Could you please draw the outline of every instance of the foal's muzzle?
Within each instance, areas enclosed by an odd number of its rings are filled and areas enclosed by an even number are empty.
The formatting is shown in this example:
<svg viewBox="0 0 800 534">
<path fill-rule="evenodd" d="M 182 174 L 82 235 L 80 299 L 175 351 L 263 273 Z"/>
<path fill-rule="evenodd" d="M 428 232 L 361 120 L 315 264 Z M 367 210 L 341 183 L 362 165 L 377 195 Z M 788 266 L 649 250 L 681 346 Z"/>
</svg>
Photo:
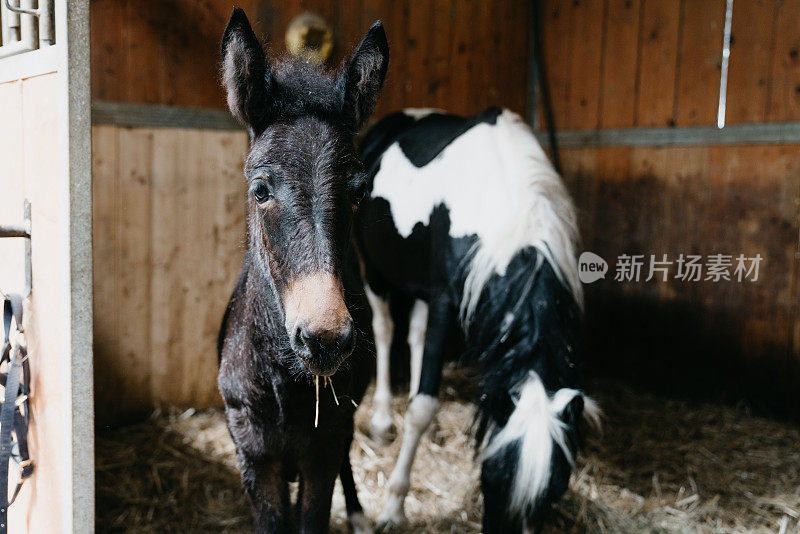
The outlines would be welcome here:
<svg viewBox="0 0 800 534">
<path fill-rule="evenodd" d="M 291 282 L 284 295 L 284 303 L 286 315 L 286 327 L 292 349 L 314 375 L 331 376 L 336 372 L 341 364 L 352 352 L 355 345 L 355 330 L 352 318 L 346 306 L 341 282 L 337 276 L 332 273 L 320 271 L 296 279 Z"/>
<path fill-rule="evenodd" d="M 348 320 L 338 331 L 317 331 L 305 325 L 297 325 L 291 334 L 290 341 L 292 348 L 314 375 L 331 376 L 336 372 L 341 364 L 353 351 L 356 338 L 352 320 Z"/>
</svg>

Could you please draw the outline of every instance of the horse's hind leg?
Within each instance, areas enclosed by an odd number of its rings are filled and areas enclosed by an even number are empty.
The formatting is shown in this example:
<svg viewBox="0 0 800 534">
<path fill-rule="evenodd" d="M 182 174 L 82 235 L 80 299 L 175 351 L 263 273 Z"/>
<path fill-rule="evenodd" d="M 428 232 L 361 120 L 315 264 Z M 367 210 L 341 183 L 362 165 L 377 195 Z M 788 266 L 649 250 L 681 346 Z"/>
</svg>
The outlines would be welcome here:
<svg viewBox="0 0 800 534">
<path fill-rule="evenodd" d="M 369 521 L 366 517 L 358 498 L 357 491 L 353 475 L 349 452 L 351 440 L 349 440 L 344 454 L 340 471 L 340 478 L 345 499 L 346 509 L 349 523 L 354 534 L 372 534 L 373 530 Z"/>
<path fill-rule="evenodd" d="M 422 370 L 422 361 L 423 357 L 428 316 L 428 304 L 424 301 L 419 299 L 415 301 L 410 317 L 409 323 L 408 342 L 410 349 L 410 377 L 409 398 L 413 398 L 419 390 L 420 377 Z"/>
<path fill-rule="evenodd" d="M 388 442 L 388 437 L 392 427 L 390 368 L 390 352 L 394 326 L 391 316 L 388 300 L 382 298 L 376 294 L 367 286 L 366 293 L 373 315 L 373 328 L 377 358 L 376 386 L 373 401 L 374 406 L 370 426 L 370 431 L 373 438 L 384 443 Z"/>
<path fill-rule="evenodd" d="M 419 390 L 410 403 L 405 415 L 405 422 L 400 453 L 389 480 L 384 505 L 379 520 L 379 525 L 386 527 L 405 523 L 404 501 L 410 486 L 410 475 L 417 448 L 422 436 L 433 420 L 439 408 L 438 393 L 441 382 L 443 359 L 445 345 L 450 339 L 453 311 L 448 301 L 444 297 L 432 299 L 430 305 L 431 310 L 428 319 Z"/>
</svg>

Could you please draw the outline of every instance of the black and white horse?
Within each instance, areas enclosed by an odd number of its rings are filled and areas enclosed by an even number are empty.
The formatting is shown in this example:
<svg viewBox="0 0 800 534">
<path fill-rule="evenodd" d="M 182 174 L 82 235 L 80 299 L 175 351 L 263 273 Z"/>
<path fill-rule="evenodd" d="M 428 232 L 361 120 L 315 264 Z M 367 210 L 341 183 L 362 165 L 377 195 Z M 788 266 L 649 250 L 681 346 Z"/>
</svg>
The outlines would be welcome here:
<svg viewBox="0 0 800 534">
<path fill-rule="evenodd" d="M 247 200 L 249 242 L 239 280 L 226 310 L 219 338 L 220 366 L 218 384 L 224 403 L 228 428 L 235 443 L 244 488 L 250 500 L 258 532 L 327 532 L 335 478 L 340 475 L 351 525 L 358 534 L 372 532 L 357 498 L 349 457 L 353 431 L 353 413 L 374 372 L 370 319 L 351 236 L 353 214 L 367 187 L 353 142 L 354 133 L 373 111 L 388 65 L 388 43 L 381 23 L 374 24 L 344 68 L 336 76 L 304 62 L 289 60 L 270 65 L 243 11 L 235 9 L 225 31 L 222 44 L 223 76 L 231 112 L 244 123 L 250 133 L 250 149 L 243 169 L 249 188 Z M 299 479 L 296 509 L 292 511 L 288 482 Z"/>
<path fill-rule="evenodd" d="M 481 379 L 476 430 L 482 461 L 481 485 L 485 503 L 484 532 L 519 532 L 538 528 L 550 505 L 565 492 L 579 441 L 578 425 L 581 414 L 597 421 L 598 407 L 578 389 L 583 354 L 581 345 L 582 293 L 575 256 L 578 237 L 575 209 L 562 182 L 525 122 L 511 111 L 492 108 L 469 119 L 430 110 L 408 110 L 388 116 L 371 129 L 361 143 L 361 154 L 369 174 L 371 197 L 360 206 L 356 231 L 371 303 L 379 369 L 372 428 L 379 437 L 390 428 L 389 355 L 393 329 L 389 302 L 399 296 L 416 299 L 410 318 L 409 337 L 412 368 L 412 399 L 407 410 L 401 450 L 388 484 L 388 495 L 379 521 L 388 525 L 405 522 L 403 502 L 408 489 L 411 467 L 419 440 L 437 412 L 444 353 L 456 333 L 466 344 L 465 359 L 478 363 Z"/>
</svg>

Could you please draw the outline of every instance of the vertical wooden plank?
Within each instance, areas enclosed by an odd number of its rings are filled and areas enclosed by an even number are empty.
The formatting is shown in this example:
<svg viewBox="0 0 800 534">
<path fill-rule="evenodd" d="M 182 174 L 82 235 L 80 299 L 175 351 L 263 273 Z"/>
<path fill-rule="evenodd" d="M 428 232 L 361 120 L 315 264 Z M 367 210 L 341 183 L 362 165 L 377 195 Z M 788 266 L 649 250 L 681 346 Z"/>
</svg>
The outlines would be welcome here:
<svg viewBox="0 0 800 534">
<path fill-rule="evenodd" d="M 22 173 L 13 178 L 24 181 L 24 193 L 31 203 L 33 237 L 31 242 L 33 290 L 25 318 L 31 373 L 31 425 L 28 438 L 32 457 L 36 462 L 36 471 L 31 484 L 26 484 L 20 501 L 11 508 L 12 517 L 22 511 L 28 526 L 18 530 L 31 533 L 62 532 L 72 525 L 71 497 L 64 494 L 72 488 L 72 447 L 66 445 L 73 437 L 71 368 L 73 353 L 73 300 L 70 267 L 71 258 L 70 227 L 70 190 L 61 149 L 67 125 L 61 120 L 62 72 L 26 78 L 21 83 L 22 122 L 21 127 Z M 9 118 L 13 120 L 13 108 Z"/>
<path fill-rule="evenodd" d="M 121 307 L 118 297 L 119 227 L 120 196 L 117 189 L 119 164 L 118 157 L 118 126 L 93 126 L 92 131 L 93 260 L 93 317 L 94 339 L 94 373 L 99 378 L 95 382 L 96 418 L 103 423 L 109 421 L 114 411 L 112 407 L 119 401 L 114 396 L 118 391 L 117 359 L 120 352 L 119 335 L 119 314 Z"/>
<path fill-rule="evenodd" d="M 0 83 L 0 108 L 2 112 L 2 120 L 0 120 L 0 159 L 3 165 L 3 172 L 0 176 L 0 224 L 19 224 L 24 218 L 23 204 L 25 197 L 25 184 L 23 180 L 23 121 L 22 82 Z M 25 245 L 22 239 L 0 239 L 0 289 L 9 292 L 23 292 L 25 285 Z"/>
<path fill-rule="evenodd" d="M 165 65 L 159 51 L 158 28 L 165 24 L 165 19 L 169 16 L 181 19 L 184 24 L 190 20 L 174 9 L 180 6 L 173 6 L 172 12 L 167 15 L 165 10 L 152 5 L 150 9 L 145 8 L 138 2 L 125 2 L 126 7 L 121 37 L 126 46 L 127 63 L 126 101 L 153 104 L 163 103 L 159 81 L 164 78 L 165 70 L 171 65 Z M 180 71 L 170 69 L 171 76 L 180 76 Z M 168 29 L 164 28 L 165 34 L 168 34 Z"/>
<path fill-rule="evenodd" d="M 776 5 L 775 0 L 752 0 L 735 4 L 732 18 L 731 49 L 726 105 L 726 123 L 757 122 L 767 121 L 766 113 L 768 93 L 768 85 L 774 40 Z"/>
<path fill-rule="evenodd" d="M 362 22 L 364 8 L 362 0 L 344 0 L 334 3 L 330 7 L 334 8 L 334 19 L 329 21 L 335 30 L 337 45 L 336 57 L 329 62 L 331 66 L 338 66 L 342 60 L 346 60 L 350 56 L 365 34 L 370 25 L 374 20 L 367 23 Z M 331 3 L 322 0 L 320 4 L 324 7 Z"/>
<path fill-rule="evenodd" d="M 91 72 L 92 94 L 93 99 L 112 101 L 127 101 L 128 62 L 129 52 L 123 37 L 123 27 L 125 23 L 126 4 L 118 0 L 95 0 L 90 3 Z"/>
<path fill-rule="evenodd" d="M 772 84 L 768 114 L 769 120 L 778 122 L 783 121 L 800 120 L 800 20 L 800 0 L 783 0 L 779 6 L 777 13 L 776 40 L 772 66 Z"/>
<path fill-rule="evenodd" d="M 153 227 L 150 305 L 149 310 L 152 334 L 152 395 L 159 403 L 200 406 L 216 405 L 219 401 L 216 386 L 216 339 L 223 312 L 239 269 L 243 253 L 244 231 L 244 179 L 242 173 L 243 156 L 248 145 L 245 133 L 195 130 L 154 129 L 152 212 Z"/>
<path fill-rule="evenodd" d="M 472 62 L 472 71 L 470 75 L 468 94 L 470 113 L 485 108 L 488 103 L 488 90 L 489 82 L 487 73 L 491 70 L 493 58 L 486 53 L 491 41 L 491 30 L 489 22 L 494 17 L 491 2 L 478 2 L 474 9 L 472 46 L 473 53 Z"/>
<path fill-rule="evenodd" d="M 143 41 L 141 54 L 155 55 L 151 62 L 156 65 L 156 72 L 146 74 L 158 80 L 158 103 L 191 107 L 224 107 L 224 99 L 220 82 L 220 59 L 219 45 L 224 28 L 232 6 L 219 2 L 182 2 L 175 3 L 170 9 L 143 9 L 137 5 L 136 9 L 142 13 L 138 27 L 138 38 Z M 258 13 L 252 11 L 248 14 L 257 32 L 259 27 L 254 19 Z"/>
<path fill-rule="evenodd" d="M 118 177 L 116 207 L 119 211 L 117 222 L 118 263 L 117 267 L 118 291 L 114 305 L 122 307 L 117 326 L 118 342 L 117 377 L 108 385 L 117 384 L 122 386 L 112 394 L 127 407 L 150 406 L 152 401 L 149 388 L 150 378 L 146 363 L 150 357 L 150 322 L 147 311 L 151 307 L 150 300 L 151 223 L 152 219 L 151 206 L 153 135 L 152 130 L 121 128 L 118 135 Z"/>
<path fill-rule="evenodd" d="M 597 149 L 587 148 L 580 149 L 567 149 L 562 157 L 563 177 L 568 188 L 573 194 L 577 194 L 584 185 L 591 182 L 597 171 L 598 165 Z"/>
<path fill-rule="evenodd" d="M 375 117 L 379 118 L 384 115 L 398 110 L 406 105 L 405 101 L 408 63 L 407 51 L 405 47 L 408 16 L 408 2 L 401 0 L 382 2 L 374 8 L 380 15 L 386 30 L 390 51 L 390 61 L 386 79 L 378 105 Z"/>
<path fill-rule="evenodd" d="M 674 126 L 673 109 L 678 42 L 680 11 L 680 0 L 642 0 L 639 42 L 640 46 L 638 62 L 639 75 L 635 101 L 636 109 L 635 126 Z"/>
<path fill-rule="evenodd" d="M 513 49 L 511 34 L 511 21 L 508 13 L 510 6 L 509 0 L 500 0 L 492 3 L 491 8 L 492 17 L 484 19 L 480 22 L 488 27 L 480 48 L 477 52 L 484 55 L 488 60 L 486 75 L 483 81 L 479 77 L 475 82 L 481 80 L 484 84 L 482 102 L 476 103 L 480 110 L 497 103 L 500 97 L 501 91 L 508 97 L 505 84 L 510 81 L 510 74 L 513 62 L 519 51 Z M 517 67 L 521 69 L 526 69 L 524 64 Z M 501 46 L 501 41 L 507 48 Z M 504 48 L 504 54 L 499 51 Z"/>
<path fill-rule="evenodd" d="M 450 78 L 449 104 L 446 109 L 459 114 L 466 114 L 472 109 L 468 91 L 471 81 L 473 59 L 472 54 L 478 52 L 473 48 L 474 44 L 471 38 L 473 21 L 476 3 L 467 0 L 453 0 L 452 8 L 453 24 L 453 33 L 451 41 L 450 60 L 451 73 Z"/>
<path fill-rule="evenodd" d="M 566 129 L 569 122 L 570 98 L 570 92 L 572 88 L 571 76 L 572 39 L 566 37 L 571 35 L 572 29 L 571 11 L 567 3 L 556 0 L 550 0 L 545 2 L 542 25 L 543 37 L 543 60 L 547 77 L 555 128 L 560 129 Z"/>
<path fill-rule="evenodd" d="M 166 403 L 175 402 L 179 399 L 182 388 L 182 321 L 186 313 L 183 281 L 176 275 L 182 267 L 184 241 L 179 233 L 184 223 L 183 215 L 187 208 L 186 194 L 194 179 L 188 180 L 183 166 L 185 162 L 196 161 L 197 155 L 187 149 L 184 130 L 157 129 L 152 131 L 153 138 L 152 169 L 152 247 L 150 274 L 150 301 L 148 306 L 150 322 L 150 351 L 151 395 Z"/>
<path fill-rule="evenodd" d="M 432 56 L 432 42 L 431 38 L 435 29 L 433 28 L 434 4 L 428 1 L 414 1 L 409 3 L 409 21 L 405 46 L 407 46 L 406 57 L 409 67 L 406 73 L 407 79 L 405 89 L 405 101 L 404 105 L 412 107 L 430 107 L 432 103 L 428 93 L 428 82 L 433 65 Z"/>
<path fill-rule="evenodd" d="M 584 1 L 576 0 L 572 2 L 569 16 L 572 20 L 572 30 L 568 38 L 572 40 L 570 71 L 570 82 L 572 86 L 569 95 L 569 113 L 561 128 L 572 129 L 595 129 L 598 123 L 602 37 L 604 2 L 586 0 Z"/>
<path fill-rule="evenodd" d="M 681 46 L 681 61 L 678 67 L 677 124 L 681 126 L 715 124 L 717 115 L 724 20 L 725 16 L 725 3 L 721 1 L 685 0 Z"/>
<path fill-rule="evenodd" d="M 207 156 L 206 173 L 209 179 L 208 196 L 208 216 L 204 223 L 207 227 L 209 266 L 209 286 L 201 304 L 206 311 L 204 315 L 202 338 L 203 367 L 198 369 L 197 392 L 185 400 L 188 403 L 198 402 L 202 406 L 218 405 L 219 397 L 216 381 L 217 369 L 216 342 L 224 311 L 239 274 L 246 243 L 246 181 L 243 174 L 243 162 L 248 146 L 247 136 L 242 132 L 214 132 L 203 139 Z"/>
<path fill-rule="evenodd" d="M 167 402 L 184 403 L 196 393 L 204 372 L 211 371 L 205 378 L 212 381 L 215 373 L 207 363 L 215 361 L 213 349 L 204 333 L 208 312 L 214 306 L 206 300 L 211 299 L 213 260 L 210 254 L 212 239 L 211 223 L 213 215 L 212 206 L 219 191 L 214 188 L 214 162 L 209 152 L 210 144 L 205 141 L 215 133 L 196 130 L 184 130 L 179 133 L 181 140 L 177 157 L 184 161 L 174 178 L 182 183 L 179 214 L 180 226 L 172 230 L 174 243 L 178 247 L 177 262 L 169 266 L 168 275 L 179 288 L 181 303 L 177 306 L 182 312 L 176 319 L 176 324 L 180 331 L 177 343 L 171 349 L 174 376 L 181 376 L 180 385 L 164 397 Z M 193 158 L 183 159 L 190 154 L 196 154 Z"/>
<path fill-rule="evenodd" d="M 448 109 L 450 105 L 449 98 L 449 89 L 451 81 L 451 72 L 450 55 L 453 32 L 452 6 L 452 0 L 441 0 L 434 3 L 432 34 L 429 38 L 432 42 L 432 64 L 427 83 L 427 97 L 432 107 Z"/>
<path fill-rule="evenodd" d="M 506 70 L 498 74 L 498 81 L 505 80 L 497 84 L 495 97 L 491 100 L 490 105 L 500 105 L 509 108 L 525 117 L 527 113 L 529 70 L 532 66 L 533 58 L 531 54 L 530 33 L 530 26 L 532 22 L 532 15 L 533 3 L 526 0 L 504 0 L 507 5 L 504 17 L 505 23 L 497 41 L 497 56 L 501 57 L 506 59 Z"/>
<path fill-rule="evenodd" d="M 636 79 L 639 49 L 638 44 L 639 36 L 640 0 L 608 0 L 603 55 L 603 66 L 599 128 L 618 128 L 634 126 Z"/>
<path fill-rule="evenodd" d="M 596 160 L 594 174 L 586 176 L 579 186 L 574 189 L 576 204 L 579 208 L 579 222 L 583 241 L 585 248 L 599 254 L 618 255 L 622 250 L 617 240 L 630 231 L 613 218 L 619 211 L 617 207 L 609 198 L 609 191 L 615 188 L 627 188 L 630 174 L 631 147 L 604 147 L 592 149 Z M 613 269 L 613 257 L 606 257 L 611 269 Z M 609 226 L 618 227 L 616 232 L 607 232 Z"/>
<path fill-rule="evenodd" d="M 597 176 L 599 180 L 618 182 L 626 180 L 630 174 L 631 156 L 632 148 L 621 146 L 619 147 L 603 147 L 597 150 Z"/>
</svg>

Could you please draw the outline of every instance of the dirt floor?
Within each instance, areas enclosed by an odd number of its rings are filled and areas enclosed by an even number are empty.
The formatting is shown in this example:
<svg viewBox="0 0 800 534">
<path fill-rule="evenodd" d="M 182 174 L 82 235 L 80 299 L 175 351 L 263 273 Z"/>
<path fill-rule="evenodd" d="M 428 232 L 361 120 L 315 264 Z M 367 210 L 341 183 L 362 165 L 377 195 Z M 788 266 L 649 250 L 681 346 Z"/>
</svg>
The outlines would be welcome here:
<svg viewBox="0 0 800 534">
<path fill-rule="evenodd" d="M 609 381 L 598 381 L 589 387 L 605 412 L 603 434 L 590 436 L 567 495 L 554 511 L 550 532 L 763 532 L 800 533 L 800 426 L 754 416 L 744 407 L 727 407 L 659 397 Z M 97 528 L 99 532 L 251 532 L 249 508 L 240 486 L 231 442 L 220 410 L 190 412 L 153 415 L 147 422 L 101 434 L 97 441 Z M 474 409 L 463 399 L 464 381 L 451 372 L 437 425 L 420 447 L 406 509 L 411 524 L 403 532 L 436 533 L 475 533 L 480 532 L 481 502 L 472 441 L 468 435 Z M 399 448 L 398 440 L 383 448 L 366 435 L 370 403 L 367 397 L 358 413 L 356 438 L 351 456 L 362 502 L 371 519 L 378 514 L 387 478 Z M 332 532 L 347 533 L 342 494 L 338 486 L 333 509 Z M 395 400 L 395 424 L 401 426 L 405 400 Z"/>
</svg>

